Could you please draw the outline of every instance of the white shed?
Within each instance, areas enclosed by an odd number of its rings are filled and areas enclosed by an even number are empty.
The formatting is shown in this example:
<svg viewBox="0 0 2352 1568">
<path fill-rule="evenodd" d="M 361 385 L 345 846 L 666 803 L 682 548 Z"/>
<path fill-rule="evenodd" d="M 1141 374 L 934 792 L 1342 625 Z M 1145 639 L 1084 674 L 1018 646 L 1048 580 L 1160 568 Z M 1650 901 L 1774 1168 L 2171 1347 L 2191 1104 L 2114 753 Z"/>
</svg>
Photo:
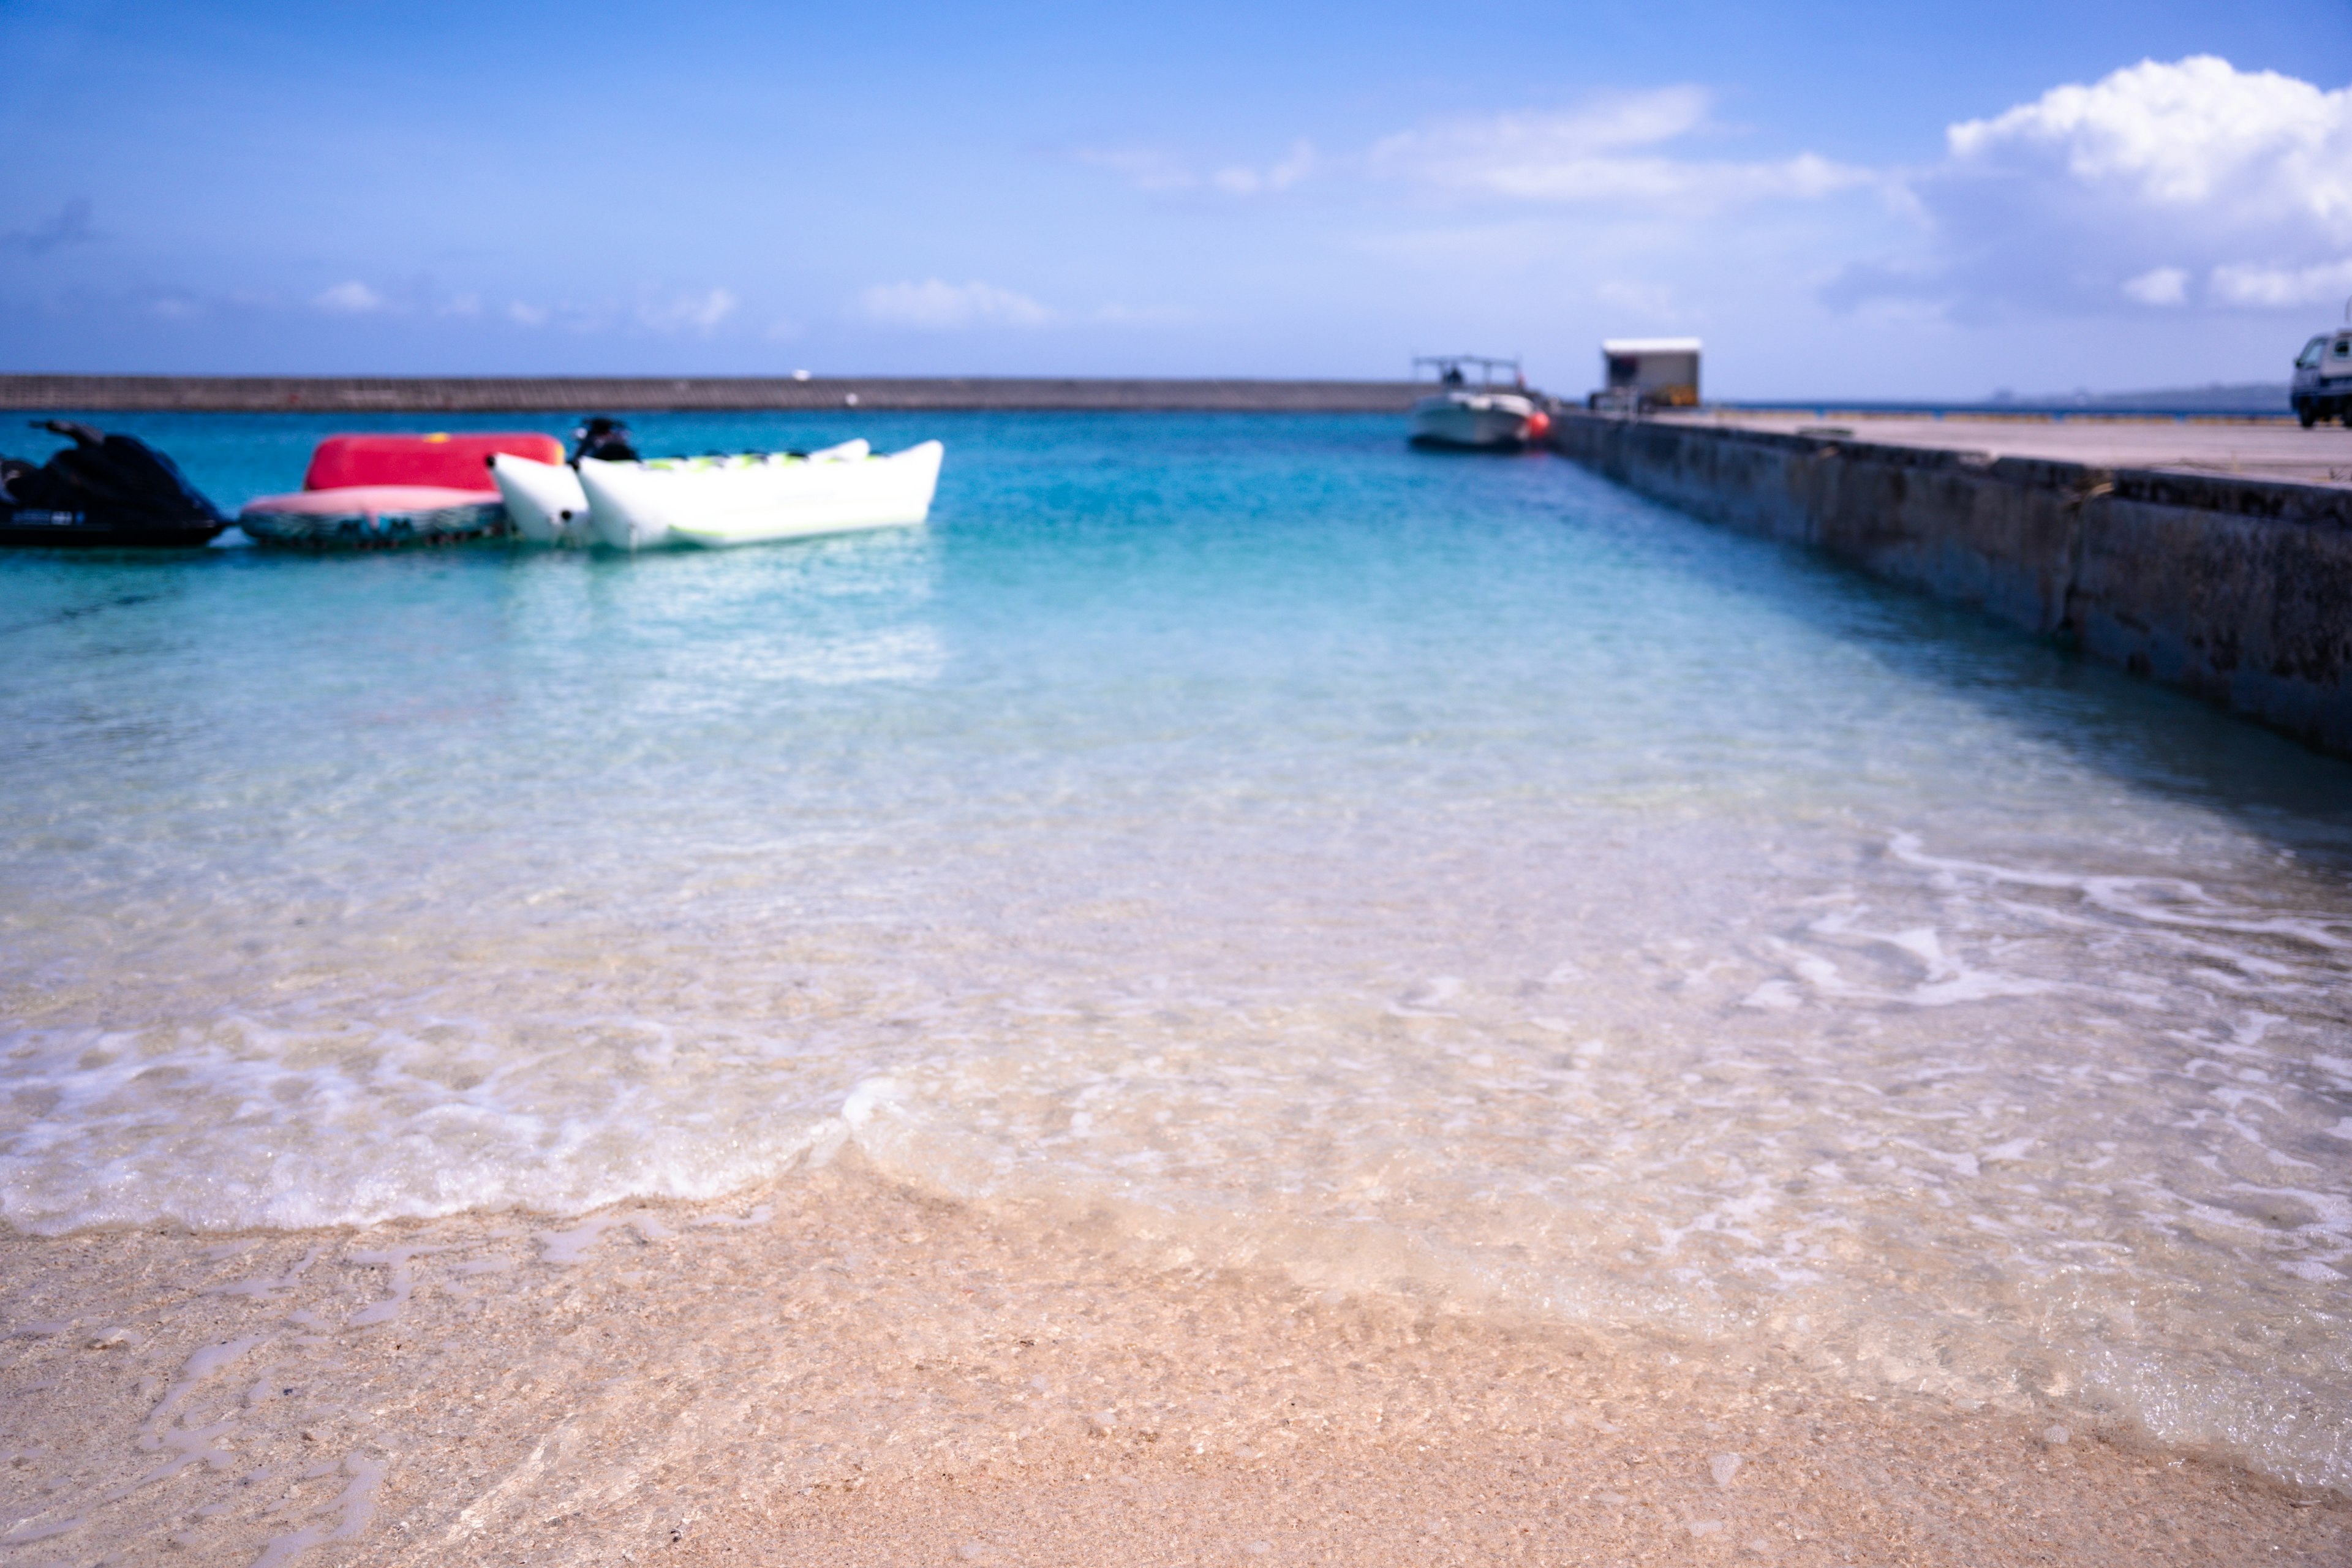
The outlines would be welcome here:
<svg viewBox="0 0 2352 1568">
<path fill-rule="evenodd" d="M 1689 407 L 1699 403 L 1699 367 L 1702 342 L 1696 338 L 1611 339 L 1602 342 L 1605 395 L 1611 402 L 1632 402 L 1643 406 Z"/>
</svg>

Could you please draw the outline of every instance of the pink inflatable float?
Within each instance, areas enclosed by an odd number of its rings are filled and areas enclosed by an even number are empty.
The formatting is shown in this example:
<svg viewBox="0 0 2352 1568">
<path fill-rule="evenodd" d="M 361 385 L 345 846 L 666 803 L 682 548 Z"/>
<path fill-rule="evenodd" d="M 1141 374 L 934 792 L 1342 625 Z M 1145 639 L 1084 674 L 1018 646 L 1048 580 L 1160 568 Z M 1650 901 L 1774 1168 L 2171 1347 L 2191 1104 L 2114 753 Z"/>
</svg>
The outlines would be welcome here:
<svg viewBox="0 0 2352 1568">
<path fill-rule="evenodd" d="M 508 531 L 508 516 L 488 467 L 490 457 L 502 453 L 546 463 L 562 463 L 565 455 L 558 439 L 540 433 L 437 434 L 424 435 L 348 434 L 328 437 L 315 449 L 300 491 L 253 500 L 241 510 L 239 523 L 257 542 L 311 545 L 383 545 L 495 536 Z"/>
</svg>

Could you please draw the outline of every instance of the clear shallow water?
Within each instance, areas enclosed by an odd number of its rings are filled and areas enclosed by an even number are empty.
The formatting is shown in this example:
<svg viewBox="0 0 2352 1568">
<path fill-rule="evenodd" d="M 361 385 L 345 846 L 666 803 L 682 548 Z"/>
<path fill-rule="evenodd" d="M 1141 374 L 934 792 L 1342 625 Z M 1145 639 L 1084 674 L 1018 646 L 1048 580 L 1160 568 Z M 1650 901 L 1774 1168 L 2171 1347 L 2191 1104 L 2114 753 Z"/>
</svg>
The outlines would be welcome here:
<svg viewBox="0 0 2352 1568">
<path fill-rule="evenodd" d="M 950 460 L 930 528 L 797 547 L 624 559 L 494 548 L 321 560 L 230 549 L 165 560 L 16 554 L 1 562 L 0 1215 L 33 1230 L 173 1218 L 204 1227 L 320 1225 L 513 1205 L 574 1212 L 633 1194 L 715 1196 L 856 1142 L 873 1161 L 935 1190 L 1103 1214 L 1140 1254 L 1257 1264 L 1332 1289 L 1423 1292 L 1468 1309 L 1795 1350 L 1834 1381 L 1981 1399 L 2084 1401 L 2307 1483 L 2352 1483 L 2352 768 L 1996 629 L 1626 497 L 1561 462 L 1417 456 L 1383 420 L 958 416 L 640 420 L 652 448 L 946 439 Z M 297 482 L 316 421 L 192 416 L 137 422 L 225 504 Z"/>
</svg>

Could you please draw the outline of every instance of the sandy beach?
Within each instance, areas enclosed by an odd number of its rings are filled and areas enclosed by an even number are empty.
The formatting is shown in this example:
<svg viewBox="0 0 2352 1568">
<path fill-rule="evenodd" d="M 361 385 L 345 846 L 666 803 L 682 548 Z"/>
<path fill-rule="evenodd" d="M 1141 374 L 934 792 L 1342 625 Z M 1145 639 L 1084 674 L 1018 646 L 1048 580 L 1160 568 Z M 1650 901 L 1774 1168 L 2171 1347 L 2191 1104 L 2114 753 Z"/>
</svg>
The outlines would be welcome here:
<svg viewBox="0 0 2352 1568">
<path fill-rule="evenodd" d="M 1412 452 L 1384 418 L 873 415 L 858 429 L 885 450 L 943 431 L 952 458 L 930 525 L 796 549 L 630 554 L 491 548 L 328 558 L 244 548 L 177 563 L 26 558 L 10 581 L 0 888 L 0 1565 L 720 1563 L 1760 1562 L 1827 1564 L 2343 1562 L 2352 1489 L 2350 1135 L 2352 840 L 2341 762 L 1813 560 L 1680 517 L 1546 456 L 1469 465 Z M 169 444 L 223 494 L 283 488 L 326 421 L 185 415 Z M 740 450 L 780 439 L 748 416 L 640 420 L 670 450 Z"/>
<path fill-rule="evenodd" d="M 5 1241 L 5 1563 L 1055 1563 L 1679 1561 L 1923 1564 L 2341 1563 L 2352 1546 L 2352 1508 L 2332 1494 L 2300 1496 L 2223 1466 L 2150 1450 L 2065 1405 L 1983 1410 L 1829 1392 L 1796 1368 L 1708 1346 L 1616 1342 L 1294 1289 L 1244 1273 L 1140 1268 L 1092 1245 L 1085 1228 L 920 1197 L 849 1160 L 729 1205 L 629 1205 L 553 1230 L 520 1215 L 232 1238 L 120 1229 Z"/>
</svg>

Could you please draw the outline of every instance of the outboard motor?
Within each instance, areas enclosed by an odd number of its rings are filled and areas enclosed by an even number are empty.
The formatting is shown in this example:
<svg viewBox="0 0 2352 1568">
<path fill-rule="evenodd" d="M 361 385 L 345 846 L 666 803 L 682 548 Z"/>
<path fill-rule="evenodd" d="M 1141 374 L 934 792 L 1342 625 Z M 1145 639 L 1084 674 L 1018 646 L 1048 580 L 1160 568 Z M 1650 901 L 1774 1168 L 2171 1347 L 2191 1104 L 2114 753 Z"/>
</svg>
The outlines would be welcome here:
<svg viewBox="0 0 2352 1568">
<path fill-rule="evenodd" d="M 632 436 L 625 423 L 605 416 L 593 416 L 572 433 L 576 444 L 571 460 L 575 465 L 583 457 L 606 461 L 639 461 L 639 454 L 633 445 Z"/>
<path fill-rule="evenodd" d="M 32 427 L 68 437 L 74 443 L 38 466 L 17 459 L 0 459 L 0 544 L 197 546 L 206 543 L 226 527 L 229 520 L 191 484 L 169 458 L 134 437 L 106 434 L 79 422 L 35 421 Z"/>
</svg>

